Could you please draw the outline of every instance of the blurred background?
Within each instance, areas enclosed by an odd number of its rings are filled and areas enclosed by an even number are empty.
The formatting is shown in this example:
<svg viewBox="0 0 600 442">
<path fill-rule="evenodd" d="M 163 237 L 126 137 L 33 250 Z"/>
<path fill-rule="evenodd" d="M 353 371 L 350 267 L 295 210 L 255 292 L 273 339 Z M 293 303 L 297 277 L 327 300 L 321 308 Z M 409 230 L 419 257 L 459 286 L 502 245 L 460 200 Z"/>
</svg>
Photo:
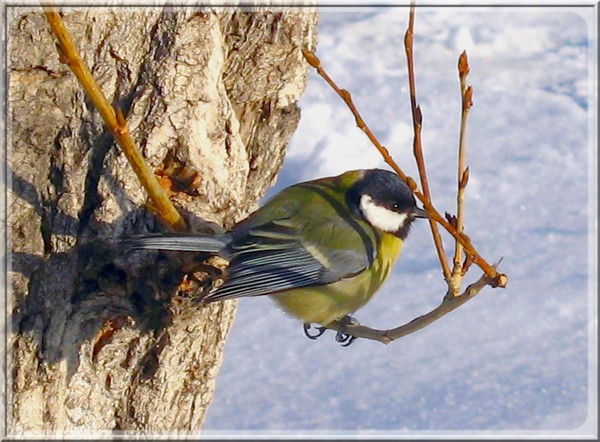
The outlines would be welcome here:
<svg viewBox="0 0 600 442">
<path fill-rule="evenodd" d="M 346 349 L 339 346 L 330 331 L 314 342 L 303 336 L 301 323 L 284 315 L 268 298 L 241 299 L 203 435 L 292 436 L 296 435 L 385 436 L 587 434 L 597 427 L 597 323 L 596 242 L 597 238 L 596 141 L 597 9 L 568 7 L 428 7 L 416 9 L 414 42 L 417 96 L 423 115 L 423 143 L 433 200 L 439 211 L 455 213 L 456 170 L 460 105 L 457 59 L 466 48 L 472 69 L 467 82 L 474 87 L 474 105 L 470 113 L 467 136 L 470 180 L 466 193 L 466 231 L 483 257 L 491 263 L 504 256 L 500 270 L 510 275 L 507 289 L 485 289 L 479 296 L 427 328 L 387 345 L 359 339 Z M 403 40 L 409 11 L 406 7 L 333 7 L 320 9 L 318 56 L 339 86 L 348 89 L 367 123 L 399 164 L 411 177 L 418 178 L 412 154 L 412 128 Z M 303 116 L 272 194 L 296 182 L 361 168 L 386 167 L 339 97 L 313 71 L 301 103 Z M 370 304 L 354 315 L 361 323 L 378 328 L 393 328 L 437 306 L 446 290 L 427 223 L 415 225 L 391 277 Z M 480 271 L 473 266 L 465 283 L 478 279 Z M 446 234 L 445 246 L 450 255 L 454 244 Z"/>
</svg>

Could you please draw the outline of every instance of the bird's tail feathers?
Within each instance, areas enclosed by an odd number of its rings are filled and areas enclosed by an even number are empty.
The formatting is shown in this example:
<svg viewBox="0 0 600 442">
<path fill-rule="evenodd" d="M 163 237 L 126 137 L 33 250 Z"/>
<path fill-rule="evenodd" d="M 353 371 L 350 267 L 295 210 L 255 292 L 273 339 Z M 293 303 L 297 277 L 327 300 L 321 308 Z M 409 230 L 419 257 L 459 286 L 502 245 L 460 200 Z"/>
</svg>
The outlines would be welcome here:
<svg viewBox="0 0 600 442">
<path fill-rule="evenodd" d="M 223 235 L 213 235 L 209 236 L 185 234 L 169 233 L 167 234 L 143 235 L 130 236 L 120 241 L 120 244 L 131 249 L 152 249 L 161 250 L 180 251 L 219 253 L 226 247 L 228 240 L 227 236 Z"/>
</svg>

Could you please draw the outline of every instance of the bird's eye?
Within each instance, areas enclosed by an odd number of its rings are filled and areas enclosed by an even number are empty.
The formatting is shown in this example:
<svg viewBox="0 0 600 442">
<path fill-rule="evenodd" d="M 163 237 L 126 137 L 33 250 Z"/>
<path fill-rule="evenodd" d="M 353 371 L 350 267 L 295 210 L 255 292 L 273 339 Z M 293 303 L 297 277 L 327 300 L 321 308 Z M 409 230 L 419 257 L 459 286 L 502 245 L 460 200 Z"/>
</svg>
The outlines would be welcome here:
<svg viewBox="0 0 600 442">
<path fill-rule="evenodd" d="M 392 203 L 392 208 L 394 209 L 398 209 L 399 207 L 398 203 Z"/>
</svg>

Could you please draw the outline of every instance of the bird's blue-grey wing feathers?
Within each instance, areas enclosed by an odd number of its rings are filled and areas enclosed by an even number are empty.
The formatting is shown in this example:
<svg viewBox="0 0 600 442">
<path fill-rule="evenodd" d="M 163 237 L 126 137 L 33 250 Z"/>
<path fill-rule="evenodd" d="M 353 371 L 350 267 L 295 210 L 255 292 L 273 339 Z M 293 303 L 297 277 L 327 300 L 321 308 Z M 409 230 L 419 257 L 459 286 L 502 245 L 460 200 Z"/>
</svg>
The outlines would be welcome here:
<svg viewBox="0 0 600 442">
<path fill-rule="evenodd" d="M 322 285 L 355 275 L 364 269 L 369 263 L 364 255 L 345 250 L 322 252 L 317 246 L 300 242 L 292 229 L 288 229 L 280 220 L 250 230 L 240 241 L 234 241 L 229 247 L 229 253 L 232 257 L 223 284 L 212 291 L 204 300 L 208 302 L 251 296 L 274 294 L 296 288 Z"/>
</svg>

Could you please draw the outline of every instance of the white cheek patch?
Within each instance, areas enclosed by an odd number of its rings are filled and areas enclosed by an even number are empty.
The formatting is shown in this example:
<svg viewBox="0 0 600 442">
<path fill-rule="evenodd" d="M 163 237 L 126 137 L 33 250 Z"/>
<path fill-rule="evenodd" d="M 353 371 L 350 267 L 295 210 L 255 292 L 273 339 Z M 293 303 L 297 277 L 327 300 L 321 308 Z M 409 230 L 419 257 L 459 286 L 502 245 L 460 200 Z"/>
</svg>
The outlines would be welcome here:
<svg viewBox="0 0 600 442">
<path fill-rule="evenodd" d="M 381 230 L 388 232 L 397 232 L 400 228 L 404 226 L 408 216 L 407 214 L 399 213 L 394 212 L 384 207 L 378 205 L 374 203 L 372 198 L 368 195 L 363 195 L 360 200 L 360 208 L 363 215 L 371 225 Z"/>
</svg>

